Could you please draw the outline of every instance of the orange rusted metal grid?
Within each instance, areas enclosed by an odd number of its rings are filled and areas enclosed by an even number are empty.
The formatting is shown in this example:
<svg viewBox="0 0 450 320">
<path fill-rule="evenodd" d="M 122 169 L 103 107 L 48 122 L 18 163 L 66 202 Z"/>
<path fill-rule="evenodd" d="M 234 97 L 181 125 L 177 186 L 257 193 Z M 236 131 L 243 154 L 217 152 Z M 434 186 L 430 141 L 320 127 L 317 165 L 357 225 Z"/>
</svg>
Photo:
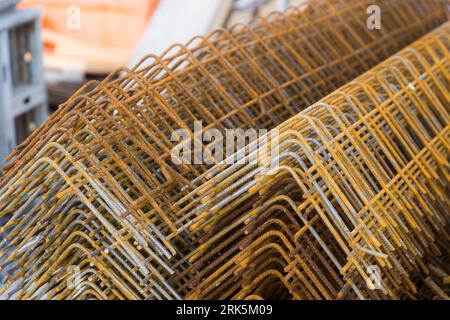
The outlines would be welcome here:
<svg viewBox="0 0 450 320">
<path fill-rule="evenodd" d="M 239 25 L 229 31 L 218 30 L 206 38 L 198 37 L 185 46 L 175 45 L 161 57 L 149 56 L 132 70 L 120 70 L 101 83 L 91 83 L 92 91 L 75 95 L 22 145 L 11 155 L 1 183 L 0 200 L 0 266 L 4 283 L 0 295 L 18 299 L 34 298 L 175 299 L 187 296 L 200 297 L 194 287 L 203 281 L 194 275 L 213 260 L 206 255 L 196 265 L 193 257 L 206 248 L 201 242 L 209 239 L 208 232 L 217 232 L 216 226 L 231 228 L 219 214 L 211 223 L 193 218 L 192 211 L 205 210 L 204 206 L 196 207 L 197 199 L 193 191 L 210 177 L 204 173 L 211 165 L 174 165 L 170 156 L 176 142 L 169 140 L 173 131 L 182 127 L 191 131 L 193 122 L 198 119 L 207 124 L 203 129 L 252 128 L 271 129 L 389 56 L 446 20 L 442 1 L 387 0 L 374 1 L 385 12 L 382 30 L 368 30 L 366 9 L 373 1 L 340 0 L 332 1 L 318 0 L 306 6 L 255 20 L 249 26 Z M 346 287 L 361 285 L 360 262 L 347 265 L 347 273 L 356 279 L 345 279 Z M 437 81 L 429 84 L 436 94 L 442 94 L 439 87 L 449 74 L 436 72 Z M 323 230 L 323 236 L 331 250 L 339 250 L 341 244 L 329 238 L 331 231 Z M 320 297 L 301 291 L 295 297 Z M 298 266 L 295 260 L 291 266 L 293 274 Z M 435 55 L 448 51 L 445 45 Z M 365 245 L 366 236 L 358 240 Z M 244 206 L 235 212 L 246 212 Z M 201 197 L 209 205 L 208 197 Z M 355 261 L 361 258 L 355 253 Z"/>
<path fill-rule="evenodd" d="M 267 146 L 261 145 L 239 155 L 245 158 L 257 154 L 277 156 L 277 166 L 267 167 L 268 160 L 255 155 L 245 166 L 239 163 L 232 165 L 221 164 L 207 173 L 210 179 L 194 191 L 198 202 L 187 215 L 194 217 L 189 223 L 190 238 L 197 239 L 197 247 L 186 256 L 196 274 L 188 282 L 190 299 L 240 299 L 253 298 L 334 299 L 340 298 L 389 299 L 428 297 L 417 285 L 423 282 L 439 298 L 449 299 L 447 295 L 428 275 L 440 270 L 440 282 L 444 285 L 449 266 L 442 258 L 448 257 L 448 240 L 449 200 L 448 195 L 450 134 L 449 109 L 450 27 L 448 23 L 418 42 L 279 126 L 277 145 L 267 147 L 278 152 L 257 152 Z M 371 290 L 367 283 L 370 279 L 367 269 L 374 266 L 382 272 L 380 290 Z"/>
</svg>

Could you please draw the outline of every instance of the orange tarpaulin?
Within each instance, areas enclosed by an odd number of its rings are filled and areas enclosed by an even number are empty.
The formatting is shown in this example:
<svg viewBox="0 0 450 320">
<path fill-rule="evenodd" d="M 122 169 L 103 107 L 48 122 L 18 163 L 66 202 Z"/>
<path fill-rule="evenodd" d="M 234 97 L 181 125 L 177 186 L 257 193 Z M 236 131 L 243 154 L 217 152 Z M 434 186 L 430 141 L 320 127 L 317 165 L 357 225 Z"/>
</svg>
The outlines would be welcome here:
<svg viewBox="0 0 450 320">
<path fill-rule="evenodd" d="M 43 38 L 45 46 L 45 63 L 48 68 L 57 69 L 73 69 L 87 72 L 106 73 L 117 67 L 126 65 L 135 50 L 149 20 L 156 7 L 158 0 L 23 0 L 18 7 L 40 7 L 43 11 L 42 21 L 43 27 Z"/>
</svg>

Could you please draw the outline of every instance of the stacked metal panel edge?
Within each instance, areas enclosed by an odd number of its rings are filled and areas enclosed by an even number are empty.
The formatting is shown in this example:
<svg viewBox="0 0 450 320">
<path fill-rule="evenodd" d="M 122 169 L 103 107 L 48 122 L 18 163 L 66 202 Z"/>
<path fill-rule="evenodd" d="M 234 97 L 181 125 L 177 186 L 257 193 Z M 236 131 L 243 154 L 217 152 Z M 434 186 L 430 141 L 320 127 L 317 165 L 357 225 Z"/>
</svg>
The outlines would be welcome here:
<svg viewBox="0 0 450 320">
<path fill-rule="evenodd" d="M 187 298 L 202 299 L 288 298 L 299 299 L 375 299 L 448 298 L 449 200 L 448 196 L 450 123 L 449 112 L 450 26 L 448 22 L 416 43 L 282 124 L 262 144 L 250 146 L 239 154 L 239 161 L 232 165 L 220 164 L 207 173 L 208 181 L 199 185 L 193 194 L 198 198 L 186 213 L 191 238 L 197 239 L 196 249 L 189 253 L 190 270 L 196 271 L 187 284 L 192 288 Z M 371 275 L 374 270 L 379 271 L 379 284 L 372 283 Z M 437 274 L 437 282 L 430 278 Z"/>
<path fill-rule="evenodd" d="M 398 129 L 406 144 L 391 150 L 396 170 L 408 169 L 411 151 L 436 150 L 439 166 L 426 157 L 416 162 L 437 180 L 434 174 L 445 172 L 445 138 L 446 115 L 441 108 L 448 95 L 442 88 L 448 81 L 447 27 L 439 29 L 424 39 L 433 39 L 423 59 L 399 56 L 400 60 L 410 59 L 414 69 L 403 67 L 393 74 L 380 73 L 381 85 L 369 81 L 358 94 L 365 97 L 358 107 L 313 108 L 309 126 L 303 119 L 293 128 L 307 131 L 317 145 L 311 152 L 329 152 L 319 172 L 308 170 L 310 191 L 301 188 L 303 182 L 297 181 L 296 197 L 303 193 L 308 200 L 298 204 L 308 215 L 305 222 L 291 213 L 291 224 L 281 232 L 274 230 L 260 237 L 258 226 L 272 223 L 271 219 L 250 223 L 255 232 L 242 229 L 228 237 L 227 233 L 241 223 L 247 224 L 247 211 L 254 215 L 273 195 L 294 187 L 293 183 L 269 178 L 266 188 L 253 192 L 260 183 L 256 180 L 246 197 L 243 189 L 229 198 L 235 175 L 222 181 L 224 166 L 211 164 L 174 165 L 170 153 L 177 143 L 170 140 L 172 131 L 183 128 L 193 133 L 193 121 L 204 121 L 204 130 L 215 128 L 222 132 L 229 128 L 271 129 L 290 118 L 298 121 L 298 113 L 447 20 L 442 1 L 376 1 L 384 13 L 383 29 L 370 31 L 366 26 L 368 1 L 336 1 L 316 1 L 301 9 L 292 9 L 253 21 L 249 26 L 239 25 L 229 31 L 220 30 L 207 37 L 197 37 L 185 46 L 175 45 L 161 57 L 149 56 L 133 69 L 119 70 L 101 83 L 91 83 L 71 99 L 10 156 L 0 190 L 0 261 L 4 285 L 0 292 L 5 298 L 106 299 L 176 299 L 186 297 L 254 298 L 261 297 L 301 298 L 366 297 L 392 298 L 415 295 L 414 284 L 408 276 L 420 259 L 409 259 L 409 255 L 418 256 L 423 248 L 415 242 L 435 239 L 432 231 L 406 236 L 400 233 L 411 226 L 391 217 L 391 207 L 412 211 L 407 219 L 417 219 L 415 208 L 387 196 L 381 197 L 388 202 L 382 215 L 374 212 L 368 204 L 381 192 L 373 186 L 388 185 L 396 171 L 383 163 L 373 164 L 373 153 L 392 145 L 397 133 L 371 137 L 369 133 L 387 130 L 386 126 L 363 116 L 381 111 L 385 121 L 392 121 L 388 102 L 416 110 L 400 123 L 421 125 L 416 133 L 421 140 L 410 140 Z M 273 272 L 273 264 L 261 265 L 258 259 L 265 258 L 272 263 L 280 263 L 279 257 L 265 254 L 258 257 L 238 253 L 263 241 L 270 248 L 272 237 L 281 234 L 295 241 L 314 223 L 322 223 L 316 238 L 308 234 L 300 246 L 281 248 L 280 253 L 289 252 L 287 260 L 279 265 L 288 275 Z M 368 262 L 380 265 L 389 288 L 372 294 L 360 288 L 367 275 L 360 269 Z M 354 123 L 363 128 L 369 123 L 368 136 L 373 148 L 363 139 L 343 146 L 332 141 L 341 129 L 345 134 Z M 417 81 L 415 70 L 434 68 L 425 90 Z M 397 193 L 402 196 L 403 189 L 426 191 L 426 187 L 414 180 L 414 185 L 407 178 Z M 241 205 L 230 211 L 217 206 L 216 199 L 241 201 Z M 405 78 L 418 90 L 399 100 L 395 92 L 405 93 Z M 411 288 L 400 292 L 392 278 L 396 272 L 402 275 L 398 281 L 406 281 Z M 326 270 L 319 274 L 318 261 L 310 257 L 314 247 Z M 433 205 L 425 206 L 432 215 L 442 218 L 442 212 Z M 327 224 L 326 214 L 332 214 L 341 229 Z M 339 151 L 338 156 L 319 144 L 327 142 Z M 321 189 L 338 177 L 344 186 L 334 183 L 334 188 Z M 414 119 L 415 111 L 428 116 L 424 122 Z M 318 154 L 307 164 L 317 170 Z M 401 257 L 383 249 L 396 250 L 400 240 Z M 385 239 L 372 231 L 379 223 Z M 313 207 L 319 200 L 332 194 L 334 198 Z M 433 191 L 442 193 L 438 182 L 432 181 Z M 215 270 L 224 270 L 222 280 L 217 281 Z M 225 187 L 210 191 L 212 181 Z M 281 184 L 276 191 L 270 191 L 271 182 Z M 340 159 L 353 167 L 345 171 Z M 358 223 L 352 231 L 347 228 L 356 219 Z M 335 129 L 324 129 L 320 120 Z M 371 177 L 373 167 L 380 176 Z M 272 286 L 270 291 L 254 289 Z M 271 284 L 266 278 L 280 279 Z M 351 183 L 357 185 L 357 197 Z M 285 212 L 281 205 L 274 210 Z M 325 241 L 326 251 L 318 239 Z"/>
</svg>

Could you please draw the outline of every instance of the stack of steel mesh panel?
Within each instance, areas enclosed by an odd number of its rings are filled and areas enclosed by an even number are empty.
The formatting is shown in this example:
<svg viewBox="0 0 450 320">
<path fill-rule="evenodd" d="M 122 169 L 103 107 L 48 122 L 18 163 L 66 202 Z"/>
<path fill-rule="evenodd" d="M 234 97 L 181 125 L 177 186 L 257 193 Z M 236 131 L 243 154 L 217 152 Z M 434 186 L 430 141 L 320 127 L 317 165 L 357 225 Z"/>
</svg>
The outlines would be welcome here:
<svg viewBox="0 0 450 320">
<path fill-rule="evenodd" d="M 368 1 L 332 1 L 318 0 L 305 7 L 253 21 L 249 26 L 238 26 L 229 31 L 219 30 L 206 38 L 196 37 L 187 46 L 175 45 L 161 57 L 149 56 L 132 70 L 120 70 L 86 93 L 84 87 L 11 155 L 0 186 L 0 266 L 4 285 L 0 291 L 7 298 L 136 299 L 290 297 L 294 298 L 379 297 L 397 298 L 416 293 L 409 275 L 422 261 L 418 258 L 427 245 L 438 251 L 432 240 L 442 230 L 444 216 L 436 203 L 444 201 L 436 176 L 445 172 L 445 158 L 448 93 L 448 28 L 438 29 L 422 42 L 389 62 L 396 71 L 385 65 L 317 106 L 296 114 L 447 20 L 442 1 L 376 0 L 384 15 L 382 30 L 369 30 L 366 25 Z M 175 165 L 170 155 L 177 142 L 170 140 L 174 130 L 187 129 L 194 140 L 194 120 L 205 123 L 201 133 L 213 128 L 222 132 L 230 128 L 271 129 L 293 116 L 279 128 L 284 133 L 282 151 L 293 157 L 282 162 L 286 169 L 259 180 L 257 164 L 240 167 L 199 163 Z M 384 288 L 380 293 L 364 291 L 362 281 L 368 278 L 363 269 L 369 262 L 382 267 Z M 402 126 L 418 125 L 412 139 L 397 147 L 397 134 L 405 139 Z M 417 222 L 417 208 L 422 208 L 434 218 Z M 418 197 L 417 203 L 405 204 L 404 198 L 412 193 Z M 430 199 L 417 196 L 419 191 L 433 190 Z M 388 108 L 398 105 L 404 108 L 405 117 Z M 392 121 L 399 121 L 399 128 L 389 132 Z M 293 171 L 300 177 L 290 179 L 285 173 Z M 294 142 L 302 134 L 308 141 Z M 201 150 L 209 150 L 210 144 L 201 144 Z M 411 153 L 417 151 L 417 160 L 411 161 Z M 313 143 L 306 152 L 300 151 L 309 143 Z M 398 289 L 405 282 L 411 289 Z M 385 154 L 376 162 L 376 152 Z M 406 65 L 392 63 L 396 59 Z"/>
<path fill-rule="evenodd" d="M 277 144 L 241 150 L 239 161 L 232 165 L 221 164 L 207 172 L 209 179 L 195 190 L 198 204 L 191 206 L 189 226 L 191 238 L 197 239 L 197 248 L 187 256 L 196 275 L 187 283 L 194 288 L 188 298 L 271 298 L 278 296 L 285 298 L 413 298 L 417 293 L 414 275 L 429 274 L 435 267 L 426 256 L 443 256 L 443 250 L 448 250 L 448 198 L 450 122 L 449 105 L 450 27 L 447 23 L 421 40 L 277 127 Z M 381 270 L 381 290 L 371 290 L 367 283 L 370 279 L 367 269 L 374 266 Z M 275 165 L 257 154 L 275 157 Z M 263 148 L 271 148 L 270 152 L 257 152 Z"/>
</svg>

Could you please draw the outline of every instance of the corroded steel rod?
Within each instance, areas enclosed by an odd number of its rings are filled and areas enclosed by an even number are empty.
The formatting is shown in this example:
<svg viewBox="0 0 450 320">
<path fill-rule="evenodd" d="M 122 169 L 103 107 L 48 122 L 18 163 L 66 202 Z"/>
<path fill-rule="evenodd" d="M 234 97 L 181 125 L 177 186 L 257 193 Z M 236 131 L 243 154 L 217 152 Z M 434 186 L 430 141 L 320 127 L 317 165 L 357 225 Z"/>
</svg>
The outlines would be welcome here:
<svg viewBox="0 0 450 320">
<path fill-rule="evenodd" d="M 269 148 L 277 148 L 277 165 L 267 171 L 265 160 L 257 157 L 244 166 L 239 164 L 213 167 L 206 175 L 211 178 L 196 188 L 197 202 L 204 204 L 191 206 L 190 237 L 198 240 L 196 249 L 189 251 L 188 259 L 196 273 L 187 284 L 191 289 L 188 299 L 214 298 L 218 299 L 273 298 L 282 293 L 281 297 L 298 299 L 375 298 L 389 298 L 394 299 L 418 297 L 417 280 L 412 276 L 426 275 L 436 269 L 430 257 L 448 257 L 444 251 L 448 249 L 448 199 L 450 118 L 449 111 L 450 24 L 447 23 L 421 40 L 279 126 L 278 144 Z M 366 284 L 371 279 L 367 268 L 376 266 L 381 272 L 381 288 L 372 291 Z M 429 277 L 423 280 L 438 298 L 446 298 L 444 291 Z M 440 275 L 442 285 L 447 274 L 441 270 Z M 241 152 L 241 157 L 250 157 L 250 152 Z"/>
<path fill-rule="evenodd" d="M 448 178 L 448 26 L 442 27 L 376 69 L 317 104 L 313 104 L 447 20 L 442 1 L 388 0 L 319 0 L 305 6 L 279 13 L 203 37 L 196 37 L 185 46 L 175 45 L 160 57 L 148 56 L 132 70 L 120 69 L 102 82 L 87 84 L 11 155 L 0 184 L 0 272 L 3 284 L 0 296 L 13 299 L 116 299 L 245 298 L 400 298 L 417 294 L 411 272 L 429 273 L 421 257 L 427 249 L 437 256 L 443 249 L 434 239 L 444 233 L 448 200 L 443 186 Z M 244 166 L 219 163 L 174 165 L 170 155 L 177 142 L 171 141 L 173 130 L 186 128 L 194 139 L 193 121 L 204 121 L 204 129 L 271 129 L 279 125 L 281 170 L 261 177 L 262 159 Z M 383 291 L 369 291 L 365 285 L 368 264 L 382 267 Z M 378 3 L 384 14 L 382 30 L 369 30 L 366 25 L 368 5 Z M 204 143 L 201 151 L 209 150 L 210 144 Z M 245 156 L 245 149 L 237 153 Z"/>
</svg>

